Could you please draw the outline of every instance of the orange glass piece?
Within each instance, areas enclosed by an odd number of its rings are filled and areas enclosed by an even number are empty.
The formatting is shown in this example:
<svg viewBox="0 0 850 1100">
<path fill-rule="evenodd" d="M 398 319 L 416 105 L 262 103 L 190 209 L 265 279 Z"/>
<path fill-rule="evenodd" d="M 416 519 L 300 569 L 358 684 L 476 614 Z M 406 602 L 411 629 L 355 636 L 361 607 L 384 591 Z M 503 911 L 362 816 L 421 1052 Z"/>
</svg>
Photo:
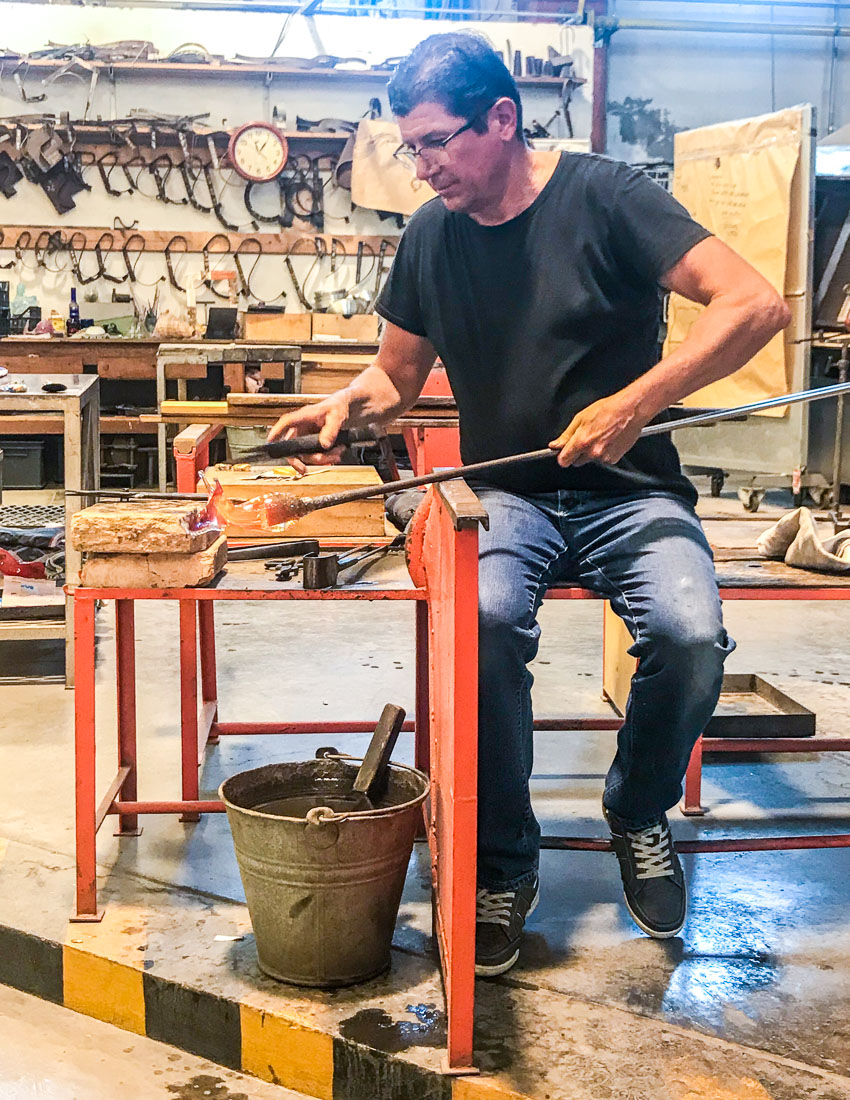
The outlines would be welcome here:
<svg viewBox="0 0 850 1100">
<path fill-rule="evenodd" d="M 270 493 L 243 501 L 231 500 L 224 496 L 221 483 L 216 481 L 211 490 L 209 484 L 205 479 L 204 483 L 210 494 L 207 506 L 218 518 L 221 523 L 252 527 L 272 531 L 280 531 L 310 511 L 309 500 L 289 493 Z"/>
</svg>

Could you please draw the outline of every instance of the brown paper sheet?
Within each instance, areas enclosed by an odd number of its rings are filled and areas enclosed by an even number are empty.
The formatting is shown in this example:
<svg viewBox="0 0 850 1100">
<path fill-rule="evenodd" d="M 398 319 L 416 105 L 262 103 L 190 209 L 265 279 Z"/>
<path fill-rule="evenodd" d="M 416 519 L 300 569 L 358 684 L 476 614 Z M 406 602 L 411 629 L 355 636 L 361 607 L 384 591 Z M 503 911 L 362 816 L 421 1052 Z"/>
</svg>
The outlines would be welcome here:
<svg viewBox="0 0 850 1100">
<path fill-rule="evenodd" d="M 673 193 L 697 220 L 751 263 L 782 294 L 798 289 L 786 287 L 789 253 L 789 235 L 797 237 L 790 212 L 802 208 L 796 197 L 792 203 L 792 183 L 802 183 L 797 169 L 802 141 L 803 111 L 798 107 L 768 115 L 689 131 L 675 136 Z M 708 386 L 685 399 L 685 405 L 726 407 L 752 402 L 790 392 L 784 337 L 780 333 L 741 370 Z M 670 300 L 666 354 L 679 346 L 704 308 L 673 293 Z M 770 410 L 768 415 L 786 415 L 782 409 Z"/>
<path fill-rule="evenodd" d="M 403 142 L 398 125 L 393 121 L 377 119 L 362 119 L 359 124 L 354 145 L 351 178 L 352 203 L 365 208 L 409 215 L 415 212 L 421 205 L 435 196 L 434 190 L 425 182 L 417 179 L 415 168 L 407 159 L 393 156 Z"/>
</svg>

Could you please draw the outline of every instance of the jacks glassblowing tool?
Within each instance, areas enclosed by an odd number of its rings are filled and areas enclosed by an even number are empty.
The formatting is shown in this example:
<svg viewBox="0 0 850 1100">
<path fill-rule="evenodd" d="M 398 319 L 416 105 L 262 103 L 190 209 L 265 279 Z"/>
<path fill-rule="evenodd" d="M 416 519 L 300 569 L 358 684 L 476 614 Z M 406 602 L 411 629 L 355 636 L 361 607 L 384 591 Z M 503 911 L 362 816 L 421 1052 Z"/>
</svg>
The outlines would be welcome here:
<svg viewBox="0 0 850 1100">
<path fill-rule="evenodd" d="M 522 463 L 556 458 L 558 451 L 548 447 L 533 451 L 444 470 L 417 477 L 311 497 L 282 492 L 270 494 L 247 501 L 223 500 L 221 485 L 217 482 L 209 501 L 210 505 L 225 521 L 251 522 L 267 529 L 281 528 L 315 511 L 350 502 L 388 496 L 398 491 L 497 471 Z M 650 425 L 641 430 L 640 438 L 662 434 L 687 427 L 707 426 L 772 408 L 821 400 L 850 392 L 850 381 L 834 385 L 800 392 L 728 409 L 714 410 Z M 301 453 L 308 453 L 318 437 L 303 436 L 285 442 L 300 444 Z M 636 481 L 643 475 L 635 474 Z"/>
<path fill-rule="evenodd" d="M 325 450 L 321 444 L 318 433 L 262 444 L 241 456 L 240 461 L 251 463 L 266 459 L 286 458 L 303 454 L 311 454 Z M 338 434 L 333 448 L 377 442 L 376 433 L 370 429 L 343 429 Z"/>
</svg>

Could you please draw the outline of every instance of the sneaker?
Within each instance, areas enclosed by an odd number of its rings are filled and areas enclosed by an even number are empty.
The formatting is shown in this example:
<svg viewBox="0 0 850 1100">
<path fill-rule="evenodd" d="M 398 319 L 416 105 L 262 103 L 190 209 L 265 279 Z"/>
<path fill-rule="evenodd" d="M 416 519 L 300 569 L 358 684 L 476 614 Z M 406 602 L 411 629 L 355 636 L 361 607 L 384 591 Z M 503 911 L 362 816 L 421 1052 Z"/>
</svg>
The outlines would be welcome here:
<svg viewBox="0 0 850 1100">
<path fill-rule="evenodd" d="M 536 874 L 533 880 L 515 889 L 498 892 L 479 887 L 476 896 L 476 929 L 475 974 L 479 977 L 503 974 L 515 964 L 519 956 L 519 944 L 526 919 L 535 909 L 539 901 L 539 880 Z"/>
<path fill-rule="evenodd" d="M 630 914 L 640 929 L 654 938 L 665 939 L 675 936 L 684 925 L 687 908 L 687 893 L 683 871 L 674 847 L 666 816 L 641 829 L 630 830 L 613 813 L 603 806 L 603 812 L 611 831 L 611 842 L 619 862 L 626 904 Z"/>
</svg>

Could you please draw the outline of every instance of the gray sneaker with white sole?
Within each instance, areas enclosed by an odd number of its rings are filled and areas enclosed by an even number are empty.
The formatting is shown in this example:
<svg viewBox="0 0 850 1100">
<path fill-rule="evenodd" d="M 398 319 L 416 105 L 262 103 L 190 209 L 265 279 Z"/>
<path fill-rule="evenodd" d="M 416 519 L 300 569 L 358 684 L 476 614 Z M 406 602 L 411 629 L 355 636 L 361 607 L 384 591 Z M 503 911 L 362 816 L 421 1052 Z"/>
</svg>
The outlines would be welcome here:
<svg viewBox="0 0 850 1100">
<path fill-rule="evenodd" d="M 495 891 L 480 887 L 476 894 L 476 929 L 475 974 L 480 977 L 491 977 L 504 973 L 515 964 L 519 956 L 519 946 L 525 922 L 537 906 L 539 899 L 539 880 L 536 874 L 533 880 L 514 889 Z"/>
</svg>

